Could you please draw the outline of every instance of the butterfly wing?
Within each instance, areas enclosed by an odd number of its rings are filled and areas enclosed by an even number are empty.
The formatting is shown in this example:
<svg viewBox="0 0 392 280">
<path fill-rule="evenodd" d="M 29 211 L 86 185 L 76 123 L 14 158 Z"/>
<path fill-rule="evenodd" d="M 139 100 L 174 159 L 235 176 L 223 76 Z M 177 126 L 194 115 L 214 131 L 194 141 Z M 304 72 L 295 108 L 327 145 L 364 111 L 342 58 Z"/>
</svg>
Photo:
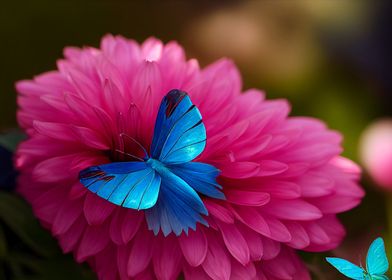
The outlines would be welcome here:
<svg viewBox="0 0 392 280">
<path fill-rule="evenodd" d="M 368 273 L 372 276 L 375 275 L 382 275 L 386 273 L 388 269 L 389 265 L 385 250 L 384 240 L 380 237 L 373 241 L 369 248 L 366 260 L 366 264 Z"/>
<path fill-rule="evenodd" d="M 179 165 L 173 165 L 168 167 L 173 173 L 182 179 L 186 182 L 195 190 L 199 193 L 201 193 L 209 197 L 220 199 L 225 199 L 224 194 L 220 190 L 223 188 L 217 183 L 216 178 L 219 175 L 220 171 L 213 166 L 208 164 L 197 162 L 190 162 Z"/>
<path fill-rule="evenodd" d="M 206 132 L 200 112 L 197 108 L 191 101 L 188 95 L 184 92 L 177 90 L 172 90 L 162 100 L 157 116 L 151 148 L 151 154 L 152 158 L 157 159 L 166 164 L 174 164 L 188 162 L 194 159 L 204 150 L 206 143 Z"/>
<path fill-rule="evenodd" d="M 162 185 L 157 204 L 152 208 L 145 211 L 146 218 L 149 229 L 154 231 L 155 235 L 161 230 L 166 237 L 170 232 L 174 232 L 178 237 L 184 230 L 187 234 L 189 228 L 196 229 L 196 223 L 199 222 L 208 226 L 207 222 L 203 219 L 202 215 L 208 215 L 208 212 L 199 196 L 192 187 L 191 187 L 182 179 L 170 172 L 162 176 Z"/>
<path fill-rule="evenodd" d="M 336 258 L 328 257 L 325 259 L 341 273 L 347 277 L 351 279 L 360 280 L 365 280 L 365 274 L 364 270 L 356 265 L 355 265 L 348 261 L 340 258 Z"/>
<path fill-rule="evenodd" d="M 389 280 L 389 278 L 385 275 L 372 275 L 371 278 L 372 276 L 371 280 Z"/>
<path fill-rule="evenodd" d="M 144 162 L 118 162 L 95 166 L 90 167 L 81 171 L 79 177 L 81 183 L 92 192 L 114 204 L 127 208 L 138 209 L 138 210 L 151 208 L 155 205 L 158 198 L 161 180 L 160 176 L 150 167 Z"/>
</svg>

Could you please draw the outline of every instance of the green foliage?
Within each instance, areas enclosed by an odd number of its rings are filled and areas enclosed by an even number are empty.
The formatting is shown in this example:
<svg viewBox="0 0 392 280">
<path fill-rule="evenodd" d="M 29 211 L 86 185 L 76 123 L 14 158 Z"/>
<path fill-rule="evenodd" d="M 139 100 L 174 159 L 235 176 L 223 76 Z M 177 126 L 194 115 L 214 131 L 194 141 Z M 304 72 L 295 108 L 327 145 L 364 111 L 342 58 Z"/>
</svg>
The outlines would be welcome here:
<svg viewBox="0 0 392 280">
<path fill-rule="evenodd" d="M 0 192 L 0 279 L 21 280 L 60 280 L 64 279 L 83 280 L 94 279 L 93 273 L 83 266 L 76 264 L 71 255 L 64 255 L 61 251 L 54 239 L 50 236 L 49 232 L 43 229 L 33 215 L 31 209 L 25 201 L 15 194 L 4 192 Z"/>
<path fill-rule="evenodd" d="M 24 133 L 23 133 L 19 130 L 14 130 L 4 134 L 0 135 L 0 145 L 11 151 L 14 151 L 19 143 L 26 137 Z"/>
</svg>

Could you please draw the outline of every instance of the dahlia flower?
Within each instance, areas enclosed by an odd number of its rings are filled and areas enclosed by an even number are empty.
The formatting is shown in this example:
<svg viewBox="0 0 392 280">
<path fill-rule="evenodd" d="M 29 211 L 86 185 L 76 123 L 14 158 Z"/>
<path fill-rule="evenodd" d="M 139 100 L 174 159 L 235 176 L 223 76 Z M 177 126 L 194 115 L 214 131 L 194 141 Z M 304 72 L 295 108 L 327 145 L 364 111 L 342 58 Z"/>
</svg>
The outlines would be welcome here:
<svg viewBox="0 0 392 280">
<path fill-rule="evenodd" d="M 335 216 L 358 205 L 364 193 L 358 184 L 360 170 L 356 165 L 341 156 L 340 134 L 330 130 L 319 120 L 302 117 L 289 117 L 290 106 L 286 100 L 265 100 L 263 92 L 253 89 L 242 92 L 241 77 L 231 60 L 223 59 L 201 69 L 195 59 L 187 60 L 181 47 L 175 42 L 164 44 L 156 39 L 149 39 L 140 45 L 134 41 L 109 35 L 103 37 L 100 48 L 65 48 L 64 58 L 58 61 L 57 70 L 40 75 L 31 80 L 18 82 L 18 121 L 29 137 L 18 147 L 16 163 L 20 173 L 18 190 L 31 204 L 36 215 L 58 240 L 64 252 L 73 252 L 77 262 L 87 261 L 100 279 L 175 279 L 181 275 L 188 279 L 311 279 L 307 270 L 297 254 L 297 250 L 316 252 L 329 250 L 338 246 L 344 235 L 344 228 Z M 121 140 L 121 135 L 130 135 L 149 151 L 154 131 L 154 125 L 161 100 L 172 88 L 187 92 L 203 118 L 207 137 L 205 149 L 194 161 L 208 164 L 221 171 L 217 180 L 224 196 L 216 198 L 199 194 L 207 211 L 203 217 L 205 223 L 197 223 L 194 229 L 178 234 L 150 230 L 146 218 L 146 211 L 126 208 L 113 204 L 90 191 L 79 182 L 79 172 L 92 166 L 125 161 L 124 153 L 135 150 L 132 144 Z"/>
</svg>

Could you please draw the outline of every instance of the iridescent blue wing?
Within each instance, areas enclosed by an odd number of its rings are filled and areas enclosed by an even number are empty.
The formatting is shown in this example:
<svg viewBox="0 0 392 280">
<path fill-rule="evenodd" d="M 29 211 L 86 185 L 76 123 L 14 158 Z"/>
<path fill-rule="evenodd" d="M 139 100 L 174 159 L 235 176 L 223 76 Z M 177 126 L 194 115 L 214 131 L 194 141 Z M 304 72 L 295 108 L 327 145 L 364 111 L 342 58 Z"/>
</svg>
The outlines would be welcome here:
<svg viewBox="0 0 392 280">
<path fill-rule="evenodd" d="M 389 278 L 385 275 L 372 275 L 372 278 L 369 279 L 373 280 L 389 280 Z"/>
<path fill-rule="evenodd" d="M 162 185 L 157 203 L 153 208 L 146 210 L 146 218 L 149 229 L 154 231 L 155 235 L 161 230 L 166 237 L 170 232 L 174 232 L 177 236 L 183 231 L 187 233 L 189 228 L 195 229 L 197 221 L 207 226 L 208 226 L 207 222 L 203 219 L 202 215 L 208 215 L 208 212 L 198 194 L 183 180 L 169 171 L 164 175 L 162 175 Z"/>
<path fill-rule="evenodd" d="M 151 167 L 147 166 L 145 162 L 116 162 L 97 166 L 93 166 L 81 171 L 79 177 L 81 183 L 92 192 L 114 204 L 127 208 L 138 209 L 138 210 L 151 208 L 156 204 L 158 197 L 161 181 L 160 177 Z"/>
<path fill-rule="evenodd" d="M 151 149 L 151 157 L 160 161 L 166 164 L 174 164 L 188 162 L 194 159 L 204 150 L 206 142 L 206 132 L 200 112 L 192 102 L 186 93 L 178 90 L 172 90 L 163 98 L 158 112 L 154 130 L 154 134 Z"/>
<path fill-rule="evenodd" d="M 388 269 L 389 265 L 385 250 L 384 240 L 380 237 L 373 241 L 369 248 L 366 260 L 366 264 L 368 273 L 373 277 L 373 275 L 382 275 L 386 273 Z"/>
<path fill-rule="evenodd" d="M 339 258 L 334 258 L 328 257 L 325 259 L 341 273 L 347 277 L 351 279 L 360 280 L 365 280 L 366 275 L 364 270 L 358 266 L 353 264 L 350 262 L 346 260 Z"/>
<path fill-rule="evenodd" d="M 208 164 L 196 162 L 189 162 L 184 164 L 176 165 L 171 165 L 167 166 L 173 173 L 182 179 L 192 187 L 196 191 L 210 197 L 220 199 L 225 199 L 224 194 L 220 190 L 223 188 L 217 183 L 216 178 L 221 172 L 213 166 Z"/>
</svg>

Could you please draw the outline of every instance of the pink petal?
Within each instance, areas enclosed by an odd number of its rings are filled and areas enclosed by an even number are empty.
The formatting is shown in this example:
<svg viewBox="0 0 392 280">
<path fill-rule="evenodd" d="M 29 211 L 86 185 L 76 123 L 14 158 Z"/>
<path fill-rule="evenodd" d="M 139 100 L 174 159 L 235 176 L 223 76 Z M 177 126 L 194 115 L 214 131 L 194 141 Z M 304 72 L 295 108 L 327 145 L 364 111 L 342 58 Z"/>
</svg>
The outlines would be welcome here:
<svg viewBox="0 0 392 280">
<path fill-rule="evenodd" d="M 146 61 L 140 65 L 138 71 L 133 79 L 131 91 L 133 94 L 133 101 L 137 104 L 144 101 L 146 92 L 149 90 L 151 91 L 153 95 L 160 95 L 162 82 L 161 79 L 161 71 L 157 63 L 152 61 Z"/>
<path fill-rule="evenodd" d="M 250 228 L 259 233 L 266 236 L 271 236 L 271 232 L 267 222 L 266 221 L 263 217 L 256 209 L 252 208 L 237 207 L 236 209 L 235 207 L 235 213 L 237 214 L 237 218 L 246 225 Z"/>
<path fill-rule="evenodd" d="M 260 166 L 260 170 L 257 176 L 271 176 L 279 174 L 285 172 L 287 169 L 288 171 L 288 165 L 284 163 L 276 161 L 270 160 L 262 160 L 259 162 Z"/>
<path fill-rule="evenodd" d="M 73 200 L 76 199 L 83 197 L 88 191 L 80 182 L 78 182 L 74 184 L 73 183 L 72 187 L 71 187 L 68 195 L 69 199 Z"/>
<path fill-rule="evenodd" d="M 101 128 L 101 126 L 99 126 L 99 122 L 91 121 L 91 117 L 95 114 L 93 109 L 92 104 L 90 104 L 79 96 L 69 93 L 64 94 L 65 103 L 68 107 L 68 110 L 73 113 L 75 117 L 78 121 L 78 124 L 83 125 L 97 129 Z"/>
<path fill-rule="evenodd" d="M 235 225 L 232 224 L 218 223 L 220 229 L 225 243 L 227 248 L 234 258 L 238 261 L 243 265 L 249 264 L 250 259 L 250 254 L 249 249 L 247 243 L 242 235 Z"/>
<path fill-rule="evenodd" d="M 79 217 L 71 226 L 68 230 L 68 231 L 60 235 L 59 236 L 59 242 L 62 249 L 64 253 L 67 253 L 75 250 L 77 248 L 75 248 L 83 234 L 86 227 L 86 223 L 83 217 Z"/>
<path fill-rule="evenodd" d="M 327 195 L 333 192 L 334 187 L 335 183 L 332 179 L 322 174 L 318 174 L 314 172 L 313 173 L 309 173 L 303 176 L 299 177 L 299 178 L 296 182 L 301 188 L 301 193 L 303 197 L 318 197 Z"/>
<path fill-rule="evenodd" d="M 310 245 L 310 239 L 306 231 L 302 225 L 300 223 L 296 222 L 285 221 L 285 225 L 289 231 L 292 237 L 291 241 L 287 244 L 291 247 L 297 249 L 302 249 Z"/>
<path fill-rule="evenodd" d="M 231 211 L 228 210 L 227 207 L 225 207 L 219 203 L 216 203 L 209 199 L 205 201 L 205 205 L 207 209 L 209 214 L 214 217 L 226 223 L 234 223 L 234 217 Z"/>
<path fill-rule="evenodd" d="M 187 266 L 185 265 L 183 270 L 184 272 L 185 279 L 189 279 L 206 280 L 211 280 L 211 279 L 201 267 L 193 267 Z"/>
<path fill-rule="evenodd" d="M 268 238 L 262 238 L 263 248 L 264 248 L 263 253 L 262 259 L 264 260 L 268 260 L 273 259 L 280 253 L 281 247 L 281 243 L 279 242 L 274 241 Z"/>
<path fill-rule="evenodd" d="M 144 217 L 143 213 L 139 212 L 138 211 L 129 209 L 125 215 L 123 221 L 121 233 L 123 242 L 128 243 L 135 235 L 138 231 L 144 219 Z"/>
<path fill-rule="evenodd" d="M 312 201 L 313 204 L 323 212 L 327 214 L 331 214 L 340 213 L 348 210 L 353 208 L 354 207 L 359 204 L 362 199 L 361 197 L 346 196 L 340 195 L 341 196 L 334 195 L 330 195 L 328 196 L 322 197 L 322 199 L 319 198 Z M 360 193 L 362 192 L 357 192 Z"/>
<path fill-rule="evenodd" d="M 107 78 L 107 76 L 105 76 L 105 78 L 103 88 L 104 96 L 105 100 L 105 104 L 108 108 L 108 111 L 112 113 L 112 115 L 114 115 L 118 112 L 120 112 L 124 111 L 126 102 L 124 99 L 122 94 L 120 90 L 112 80 Z M 120 85 L 124 84 L 123 82 L 119 82 Z"/>
<path fill-rule="evenodd" d="M 118 280 L 118 276 L 117 269 L 118 271 L 117 262 L 113 261 L 108 262 L 108 260 L 116 260 L 117 256 L 116 252 L 116 248 L 112 246 L 108 246 L 97 254 L 96 254 L 94 259 L 95 261 L 95 268 L 97 275 L 99 279 L 112 280 Z"/>
<path fill-rule="evenodd" d="M 330 238 L 323 228 L 319 225 L 316 223 L 308 223 L 304 225 L 304 227 L 310 239 L 311 243 L 320 244 L 326 244 L 330 243 Z"/>
<path fill-rule="evenodd" d="M 202 265 L 205 272 L 214 280 L 229 280 L 231 273 L 231 262 L 229 257 L 226 253 L 223 245 L 217 242 L 217 239 L 215 235 L 208 236 L 208 249 L 206 258 Z"/>
<path fill-rule="evenodd" d="M 142 57 L 147 60 L 150 61 L 155 61 L 160 59 L 162 51 L 163 45 L 161 41 L 155 38 L 150 37 L 144 42 L 141 48 L 142 52 Z"/>
<path fill-rule="evenodd" d="M 73 154 L 68 155 L 49 158 L 40 162 L 40 163 L 36 165 L 33 171 L 33 175 L 34 179 L 40 182 L 56 182 L 64 180 L 68 180 L 73 177 L 72 175 L 76 176 L 76 171 L 71 172 L 71 163 L 76 159 L 77 155 Z M 50 172 L 47 171 L 50 170 Z"/>
<path fill-rule="evenodd" d="M 311 229 L 308 233 L 317 234 L 317 231 L 321 231 L 325 233 L 329 238 L 329 242 L 325 243 L 320 240 L 315 240 L 318 242 L 312 242 L 311 238 L 311 244 L 303 250 L 317 252 L 330 250 L 339 246 L 343 239 L 346 233 L 343 226 L 336 216 L 332 215 L 327 215 L 321 219 L 316 222 L 318 230 L 317 228 L 316 232 L 315 229 Z M 309 228 L 304 228 L 307 230 Z M 312 234 L 312 238 L 314 238 L 313 236 Z"/>
<path fill-rule="evenodd" d="M 252 192 L 248 191 L 234 190 L 230 189 L 230 190 L 225 191 L 225 195 L 228 202 L 240 205 L 251 206 L 262 206 L 266 204 L 270 201 L 270 196 L 268 193 L 260 192 Z"/>
<path fill-rule="evenodd" d="M 66 190 L 53 187 L 45 191 L 40 189 L 39 193 L 39 197 L 36 196 L 33 205 L 34 214 L 42 220 L 47 223 L 52 224 L 61 205 L 55 202 L 60 201 L 67 195 L 63 192 Z"/>
<path fill-rule="evenodd" d="M 274 199 L 276 200 L 271 200 L 267 207 L 263 207 L 263 211 L 278 218 L 289 220 L 313 220 L 321 218 L 323 214 L 318 208 L 311 204 L 303 200 L 298 199 L 290 200 L 280 200 Z"/>
<path fill-rule="evenodd" d="M 188 235 L 182 234 L 178 240 L 184 256 L 189 265 L 196 267 L 200 265 L 204 260 L 207 254 L 208 245 L 206 237 L 203 230 L 198 227 L 195 232 L 194 230 L 189 231 Z"/>
<path fill-rule="evenodd" d="M 136 234 L 130 254 L 128 262 L 128 277 L 135 277 L 139 273 L 143 271 L 149 264 L 153 254 L 154 248 L 154 239 L 151 233 L 147 229 L 143 228 Z"/>
<path fill-rule="evenodd" d="M 259 261 L 262 259 L 263 253 L 264 250 L 261 236 L 256 232 L 244 226 L 239 228 L 241 231 L 241 233 L 248 245 L 249 250 L 251 259 L 253 261 Z"/>
<path fill-rule="evenodd" d="M 222 174 L 220 175 L 230 178 L 245 178 L 252 177 L 259 173 L 260 171 L 260 166 L 258 163 L 252 162 L 234 162 L 230 163 L 225 163 L 225 164 L 222 169 Z"/>
<path fill-rule="evenodd" d="M 89 225 L 100 225 L 109 217 L 116 207 L 117 206 L 101 198 L 95 194 L 89 193 L 87 193 L 84 203 L 83 210 L 84 210 L 84 214 Z"/>
<path fill-rule="evenodd" d="M 88 257 L 96 254 L 101 251 L 106 247 L 109 242 L 108 233 L 108 224 L 101 226 L 91 226 L 87 227 L 80 242 L 80 244 L 76 256 L 77 261 L 80 262 L 84 261 Z"/>
<path fill-rule="evenodd" d="M 176 239 L 165 238 L 165 240 L 161 240 L 161 242 L 158 250 L 155 251 L 153 257 L 153 265 L 156 277 L 163 280 L 173 280 L 177 279 L 181 269 L 180 265 L 182 258 L 181 250 Z"/>
<path fill-rule="evenodd" d="M 233 261 L 232 262 L 232 274 L 230 279 L 235 280 L 252 280 L 257 279 L 256 276 L 256 269 L 254 263 L 250 263 L 245 266 L 237 262 Z"/>
<path fill-rule="evenodd" d="M 260 191 L 266 192 L 270 194 L 273 198 L 287 199 L 291 199 L 298 198 L 301 196 L 301 189 L 299 185 L 291 182 L 274 180 L 270 182 L 265 182 L 264 184 L 259 187 Z"/>
<path fill-rule="evenodd" d="M 124 218 L 124 212 L 119 209 L 117 209 L 112 216 L 110 225 L 109 232 L 111 239 L 114 243 L 118 245 L 122 245 L 127 244 L 123 242 L 122 235 L 122 226 Z"/>
<path fill-rule="evenodd" d="M 110 149 L 109 143 L 95 131 L 91 129 L 84 127 L 75 126 L 71 126 L 71 129 L 75 135 L 79 138 L 79 141 L 89 147 L 100 150 L 106 150 Z"/>
<path fill-rule="evenodd" d="M 70 201 L 65 201 L 62 206 L 58 211 L 56 217 L 53 222 L 52 231 L 54 235 L 57 235 L 65 233 L 72 225 L 82 213 L 82 204 L 83 204 L 82 200 L 72 200 Z"/>
<path fill-rule="evenodd" d="M 281 242 L 289 242 L 292 240 L 292 236 L 287 228 L 280 220 L 275 218 L 271 216 L 265 216 L 265 220 L 267 223 L 271 233 L 272 234 L 268 237 L 273 240 Z"/>
<path fill-rule="evenodd" d="M 118 270 L 120 278 L 120 280 L 127 280 L 129 279 L 127 271 L 127 268 L 129 256 L 130 251 L 128 246 L 124 245 L 122 246 L 118 246 L 117 249 L 117 258 Z"/>
</svg>

